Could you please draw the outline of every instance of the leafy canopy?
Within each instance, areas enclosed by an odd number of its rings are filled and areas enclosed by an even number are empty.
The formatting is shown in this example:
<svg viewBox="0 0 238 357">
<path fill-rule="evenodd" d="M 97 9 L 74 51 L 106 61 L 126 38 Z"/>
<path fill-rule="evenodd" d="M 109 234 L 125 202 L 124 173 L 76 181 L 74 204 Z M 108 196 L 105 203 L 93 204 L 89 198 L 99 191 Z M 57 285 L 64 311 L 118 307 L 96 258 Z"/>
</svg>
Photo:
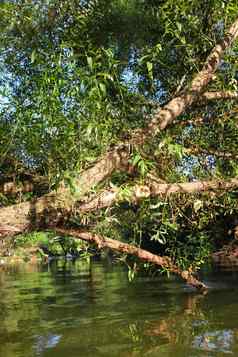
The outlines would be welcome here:
<svg viewBox="0 0 238 357">
<path fill-rule="evenodd" d="M 62 178 L 70 176 L 88 166 L 110 147 L 124 140 L 132 130 L 146 126 L 155 107 L 162 105 L 174 96 L 177 90 L 186 90 L 192 78 L 200 69 L 214 44 L 224 36 L 224 31 L 237 15 L 238 8 L 237 1 L 211 0 L 202 1 L 194 0 L 99 0 L 91 1 L 24 0 L 18 1 L 3 1 L 0 6 L 0 43 L 1 47 L 0 62 L 0 151 L 1 175 L 7 175 L 18 167 L 19 161 L 25 169 L 48 176 L 52 186 L 57 184 Z M 143 181 L 148 173 L 152 171 L 168 182 L 219 177 L 233 177 L 238 175 L 237 154 L 238 143 L 237 105 L 234 101 L 201 103 L 183 114 L 176 125 L 159 134 L 142 148 L 132 148 L 131 162 L 137 169 L 136 180 Z M 206 256 L 208 244 L 204 232 L 199 242 L 190 238 L 191 247 L 185 247 L 178 232 L 187 230 L 192 238 L 194 231 L 209 230 L 210 221 L 238 211 L 232 194 L 225 194 L 225 198 L 207 198 L 208 205 L 187 199 L 184 207 L 183 199 L 177 198 L 173 201 L 157 205 L 156 212 L 147 201 L 134 211 L 128 208 L 137 223 L 134 230 L 137 238 L 147 232 L 163 246 L 172 235 L 177 243 L 169 242 L 165 249 L 172 254 L 180 255 L 182 249 L 188 260 L 194 247 L 205 241 L 203 248 Z M 209 86 L 208 90 L 238 90 L 237 58 L 238 43 L 224 57 L 215 79 Z M 116 234 L 132 237 L 131 225 L 124 222 L 116 223 Z M 114 225 L 104 214 L 96 219 L 100 228 L 107 230 L 109 221 L 111 236 Z M 116 173 L 112 179 L 113 185 L 119 185 L 129 178 Z M 188 121 L 201 118 L 201 125 L 181 125 L 179 121 Z M 217 153 L 229 152 L 229 159 Z M 195 260 L 202 260 L 203 252 Z M 158 219 L 162 225 L 158 231 Z M 121 208 L 116 207 L 116 216 Z"/>
</svg>

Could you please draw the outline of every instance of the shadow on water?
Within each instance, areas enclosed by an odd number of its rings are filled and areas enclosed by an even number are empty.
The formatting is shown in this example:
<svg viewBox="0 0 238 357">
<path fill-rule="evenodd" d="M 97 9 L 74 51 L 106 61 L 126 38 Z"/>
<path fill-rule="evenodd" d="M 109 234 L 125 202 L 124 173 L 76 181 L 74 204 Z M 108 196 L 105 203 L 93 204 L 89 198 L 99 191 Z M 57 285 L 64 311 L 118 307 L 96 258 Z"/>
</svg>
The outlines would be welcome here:
<svg viewBox="0 0 238 357">
<path fill-rule="evenodd" d="M 196 357 L 221 356 L 238 356 L 238 312 L 237 289 L 238 272 L 217 272 L 203 275 L 212 288 L 207 295 L 199 295 L 175 279 L 139 277 L 132 283 L 128 283 L 127 274 L 123 267 L 114 266 L 109 263 L 94 262 L 90 264 L 80 261 L 55 261 L 47 266 L 25 265 L 0 273 L 0 296 L 1 306 L 0 315 L 1 319 L 0 332 L 0 355 L 5 357 L 28 356 L 150 356 Z"/>
</svg>

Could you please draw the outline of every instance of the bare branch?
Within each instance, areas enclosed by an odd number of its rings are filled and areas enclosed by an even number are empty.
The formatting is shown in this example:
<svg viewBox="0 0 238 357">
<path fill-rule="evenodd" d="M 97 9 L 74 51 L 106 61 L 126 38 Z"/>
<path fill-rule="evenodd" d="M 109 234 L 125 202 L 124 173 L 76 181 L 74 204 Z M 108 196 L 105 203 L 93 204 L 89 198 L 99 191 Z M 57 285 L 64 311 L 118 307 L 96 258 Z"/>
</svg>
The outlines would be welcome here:
<svg viewBox="0 0 238 357">
<path fill-rule="evenodd" d="M 129 244 L 124 243 L 120 241 L 104 237 L 88 232 L 76 230 L 70 230 L 62 228 L 56 228 L 55 231 L 59 234 L 71 236 L 77 238 L 94 243 L 98 246 L 99 249 L 106 248 L 122 253 L 124 253 L 135 256 L 144 261 L 150 262 L 163 268 L 168 269 L 172 273 L 174 273 L 178 275 L 189 284 L 198 289 L 203 291 L 207 290 L 207 286 L 203 283 L 195 278 L 190 271 L 182 271 L 179 267 L 175 265 L 169 257 L 164 256 L 162 257 L 154 254 L 148 251 Z"/>
</svg>

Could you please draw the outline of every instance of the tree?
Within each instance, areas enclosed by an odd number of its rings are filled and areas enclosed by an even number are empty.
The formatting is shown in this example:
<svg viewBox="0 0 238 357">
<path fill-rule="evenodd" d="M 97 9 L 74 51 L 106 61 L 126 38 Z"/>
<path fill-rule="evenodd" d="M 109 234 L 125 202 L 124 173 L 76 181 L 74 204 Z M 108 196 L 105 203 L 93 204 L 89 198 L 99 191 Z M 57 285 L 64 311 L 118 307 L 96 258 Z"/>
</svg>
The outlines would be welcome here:
<svg viewBox="0 0 238 357">
<path fill-rule="evenodd" d="M 2 87 L 1 123 L 1 166 L 3 206 L 0 210 L 0 232 L 3 237 L 37 229 L 52 228 L 63 234 L 71 234 L 143 259 L 177 273 L 194 286 L 205 288 L 193 275 L 215 247 L 224 243 L 223 234 L 236 225 L 238 173 L 237 158 L 238 131 L 237 122 L 237 39 L 238 34 L 237 5 L 235 1 L 207 1 L 202 4 L 198 1 L 182 1 L 177 4 L 170 0 L 160 1 L 73 1 L 23 2 L 1 4 L 2 27 L 1 44 L 2 77 L 6 78 Z M 5 197 L 14 193 L 14 204 L 9 206 L 12 200 Z M 70 230 L 77 225 L 79 231 Z"/>
</svg>

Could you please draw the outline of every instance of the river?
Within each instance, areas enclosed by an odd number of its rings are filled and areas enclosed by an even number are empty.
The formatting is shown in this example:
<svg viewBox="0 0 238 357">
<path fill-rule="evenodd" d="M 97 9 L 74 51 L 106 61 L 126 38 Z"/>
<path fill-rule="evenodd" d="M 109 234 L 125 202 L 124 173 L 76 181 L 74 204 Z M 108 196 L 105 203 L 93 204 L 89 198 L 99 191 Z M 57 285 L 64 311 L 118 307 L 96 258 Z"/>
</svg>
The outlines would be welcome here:
<svg viewBox="0 0 238 357">
<path fill-rule="evenodd" d="M 5 357 L 51 356 L 64 357 L 130 356 L 183 357 L 238 356 L 238 274 L 234 272 L 220 272 L 207 274 L 203 277 L 211 287 L 207 295 L 200 295 L 180 281 L 159 276 L 155 277 L 139 277 L 129 283 L 126 268 L 107 262 L 92 262 L 78 261 L 55 261 L 45 265 L 23 264 L 0 271 L 0 314 L 1 318 L 0 331 L 0 356 Z"/>
</svg>

